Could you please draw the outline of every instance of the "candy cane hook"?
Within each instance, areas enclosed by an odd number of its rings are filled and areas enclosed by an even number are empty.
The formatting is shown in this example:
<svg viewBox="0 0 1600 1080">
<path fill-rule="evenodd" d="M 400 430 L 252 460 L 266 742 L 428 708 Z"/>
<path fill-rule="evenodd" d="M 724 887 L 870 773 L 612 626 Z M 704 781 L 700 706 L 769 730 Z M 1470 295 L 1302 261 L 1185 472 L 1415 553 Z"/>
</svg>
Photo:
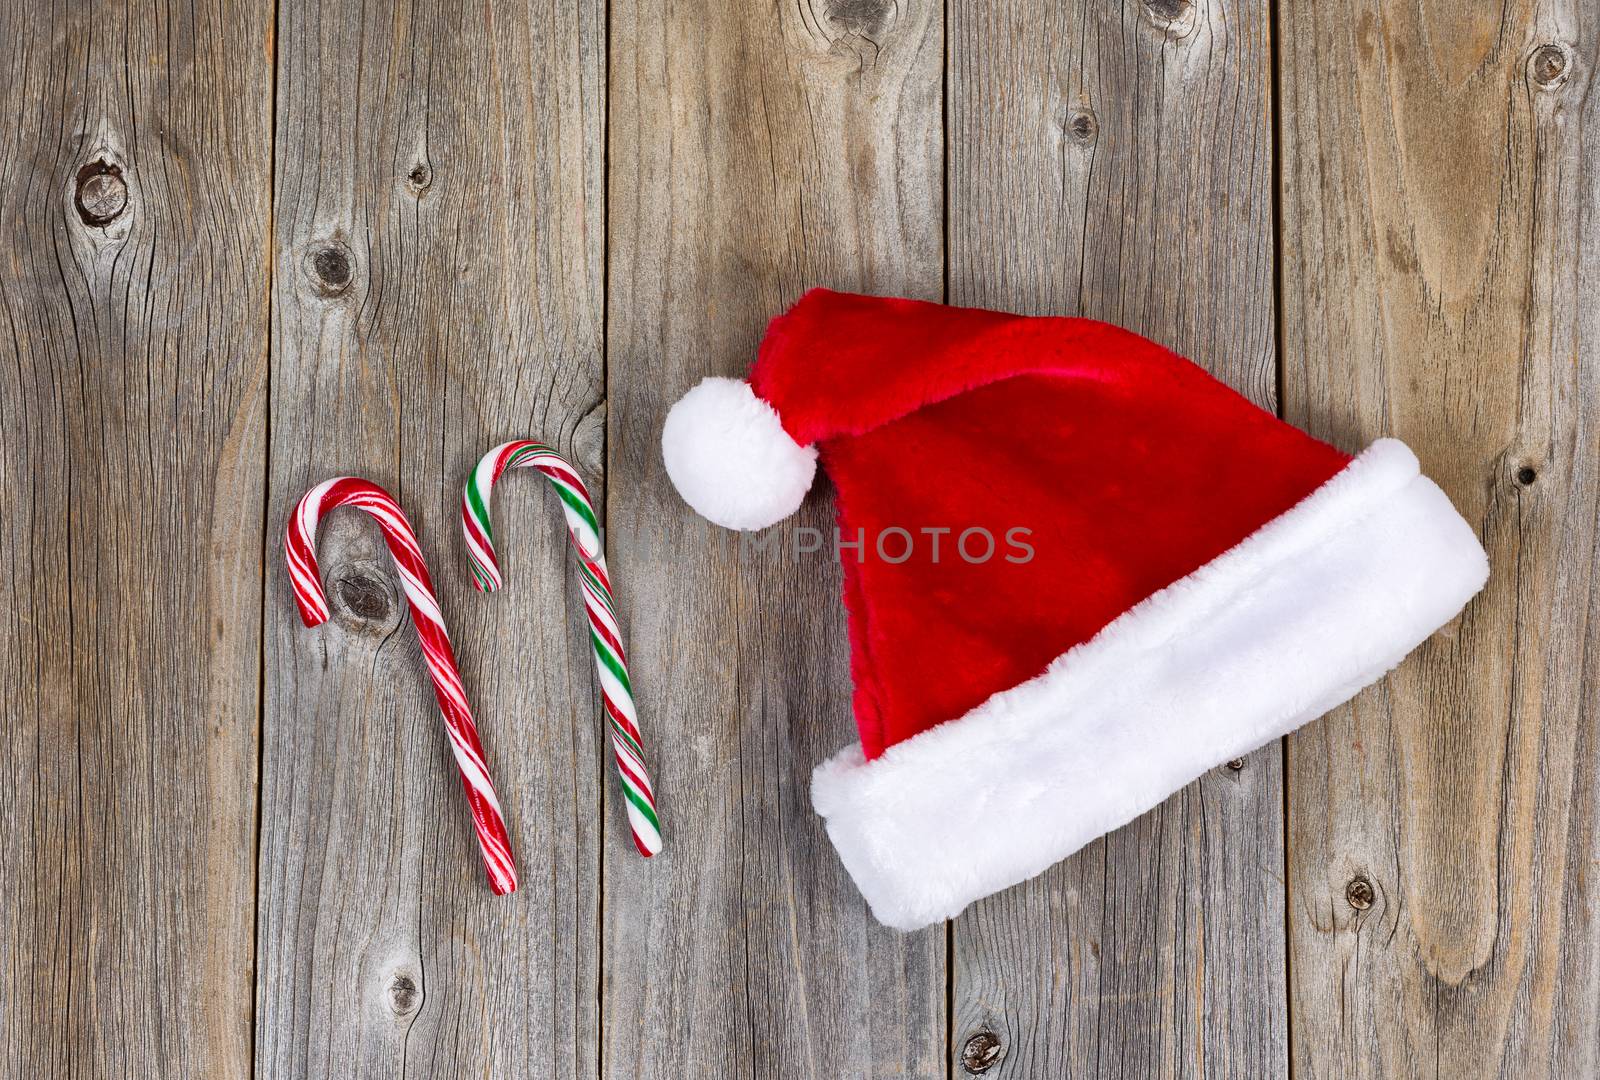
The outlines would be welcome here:
<svg viewBox="0 0 1600 1080">
<path fill-rule="evenodd" d="M 505 443 L 484 455 L 470 476 L 463 497 L 463 526 L 476 586 L 485 593 L 499 589 L 503 583 L 492 543 L 489 509 L 493 485 L 509 467 L 533 467 L 546 476 L 560 498 L 570 537 L 579 559 L 580 579 L 590 627 L 590 636 L 619 778 L 636 847 L 647 858 L 661 850 L 662 842 L 656 804 L 643 756 L 640 732 L 596 517 L 586 488 L 569 462 L 549 446 L 529 439 Z"/>
<path fill-rule="evenodd" d="M 413 528 L 401 508 L 385 490 L 362 478 L 339 477 L 321 483 L 306 493 L 297 506 L 285 539 L 286 559 L 301 617 L 308 628 L 322 624 L 330 617 L 315 555 L 315 537 L 320 516 L 328 510 L 349 504 L 370 514 L 379 523 L 406 596 L 472 813 L 491 887 L 496 896 L 512 893 L 517 887 L 516 871 L 501 809 L 492 784 L 476 727 L 428 571 Z"/>
</svg>

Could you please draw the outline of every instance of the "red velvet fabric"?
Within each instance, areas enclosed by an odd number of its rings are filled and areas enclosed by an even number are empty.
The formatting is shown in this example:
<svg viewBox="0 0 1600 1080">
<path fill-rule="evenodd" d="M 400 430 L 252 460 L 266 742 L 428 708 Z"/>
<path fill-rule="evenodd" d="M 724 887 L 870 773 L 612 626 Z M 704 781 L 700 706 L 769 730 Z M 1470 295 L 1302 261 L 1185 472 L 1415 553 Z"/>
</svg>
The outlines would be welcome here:
<svg viewBox="0 0 1600 1080">
<path fill-rule="evenodd" d="M 815 443 L 837 491 L 838 526 L 845 541 L 863 540 L 861 549 L 843 548 L 856 720 L 866 757 L 975 708 L 989 697 L 1040 674 L 1050 662 L 1147 597 L 1212 560 L 1291 507 L 1344 467 L 1351 458 L 1256 407 L 1188 361 L 1127 330 L 1086 319 L 1032 317 L 814 290 L 771 325 L 749 379 L 756 393 L 775 407 L 787 431 L 802 445 Z"/>
</svg>

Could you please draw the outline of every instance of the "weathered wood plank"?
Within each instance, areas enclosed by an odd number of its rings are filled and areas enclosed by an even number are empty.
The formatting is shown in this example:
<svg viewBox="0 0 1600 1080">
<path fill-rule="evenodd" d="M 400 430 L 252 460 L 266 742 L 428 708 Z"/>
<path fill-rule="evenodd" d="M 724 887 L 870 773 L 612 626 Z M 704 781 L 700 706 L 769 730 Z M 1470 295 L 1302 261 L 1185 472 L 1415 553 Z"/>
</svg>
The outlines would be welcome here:
<svg viewBox="0 0 1600 1080">
<path fill-rule="evenodd" d="M 200 0 L 193 4 L 0 5 L 0 506 L 0 993 L 0 1074 L 17 1077 L 249 1076 L 262 503 L 264 465 L 271 117 L 270 13 L 252 5 Z"/>
<path fill-rule="evenodd" d="M 1375 4 L 1286 2 L 1282 11 L 1284 388 L 1288 416 L 1348 446 L 1391 432 L 1407 440 L 1485 540 L 1494 572 L 1485 593 L 1387 680 L 1289 742 L 1293 1057 L 1302 1076 L 1592 1076 L 1600 1072 L 1600 932 L 1595 875 L 1600 798 L 1594 729 L 1600 686 L 1600 582 L 1595 572 L 1600 504 L 1600 305 L 1600 248 L 1593 239 L 1600 198 L 1600 107 L 1590 83 L 1599 55 L 1593 19 L 1576 3 Z"/>
<path fill-rule="evenodd" d="M 752 5 L 739 0 L 620 0 L 612 4 L 609 370 L 612 549 L 664 817 L 665 852 L 646 865 L 621 840 L 605 845 L 605 1076 L 930 1077 L 944 1073 L 945 932 L 938 928 L 905 937 L 875 924 L 832 851 L 808 799 L 811 767 L 854 737 L 839 572 L 829 554 L 794 555 L 794 526 L 831 530 L 831 498 L 818 495 L 758 553 L 696 518 L 672 490 L 660 463 L 659 430 L 669 404 L 704 375 L 743 373 L 768 321 L 812 283 L 938 298 L 942 279 L 940 148 L 942 33 L 937 3 Z M 622 837 L 623 813 L 610 793 L 606 826 Z"/>
<path fill-rule="evenodd" d="M 950 301 L 1036 313 L 1079 314 L 1120 323 L 1189 355 L 1264 406 L 1275 403 L 1269 21 L 1261 3 L 1170 1 L 1121 4 L 961 1 L 950 4 Z M 1033 881 L 975 905 L 954 923 L 953 1071 L 988 1064 L 987 1077 L 1278 1076 L 1286 1070 L 1281 751 L 1275 744 L 1201 779 L 1154 811 Z"/>
<path fill-rule="evenodd" d="M 471 590 L 459 529 L 460 485 L 481 451 L 510 436 L 537 435 L 570 452 L 600 491 L 602 448 L 603 5 L 597 4 L 360 7 L 284 0 L 280 8 L 274 341 L 261 880 L 258 1076 L 271 1077 L 594 1076 L 598 1041 L 599 714 L 576 574 L 547 485 L 532 475 L 508 481 L 496 502 L 509 587 L 491 598 Z M 360 473 L 390 488 L 412 514 L 430 560 L 519 858 L 522 888 L 512 898 L 491 897 L 417 644 L 375 527 L 356 513 L 331 519 L 320 548 L 335 621 L 312 632 L 299 626 L 277 546 L 293 503 L 310 484 L 339 473 Z"/>
</svg>

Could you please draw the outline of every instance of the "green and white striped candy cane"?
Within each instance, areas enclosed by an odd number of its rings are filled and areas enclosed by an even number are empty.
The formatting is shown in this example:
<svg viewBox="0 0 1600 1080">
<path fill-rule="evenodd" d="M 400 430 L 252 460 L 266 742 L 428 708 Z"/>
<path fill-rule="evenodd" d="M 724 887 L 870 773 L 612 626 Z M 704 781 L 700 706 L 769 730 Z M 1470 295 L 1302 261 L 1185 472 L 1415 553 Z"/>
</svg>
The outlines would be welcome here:
<svg viewBox="0 0 1600 1080">
<path fill-rule="evenodd" d="M 468 479 L 463 498 L 463 527 L 475 582 L 480 591 L 492 592 L 504 584 L 494 551 L 489 510 L 493 486 L 508 468 L 531 467 L 546 475 L 560 498 L 571 541 L 579 557 L 581 581 L 603 701 L 621 785 L 635 844 L 646 858 L 662 850 L 658 810 L 643 755 L 640 732 L 596 516 L 587 489 L 570 463 L 550 446 L 531 440 L 516 440 L 497 447 L 483 456 Z"/>
</svg>

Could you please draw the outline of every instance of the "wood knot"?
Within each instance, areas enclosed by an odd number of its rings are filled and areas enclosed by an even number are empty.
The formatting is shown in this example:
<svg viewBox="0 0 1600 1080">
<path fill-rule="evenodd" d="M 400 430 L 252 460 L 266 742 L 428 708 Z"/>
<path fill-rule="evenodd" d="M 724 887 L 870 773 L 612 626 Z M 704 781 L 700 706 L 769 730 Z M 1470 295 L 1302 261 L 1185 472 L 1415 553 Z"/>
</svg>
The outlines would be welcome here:
<svg viewBox="0 0 1600 1080">
<path fill-rule="evenodd" d="M 867 76 L 877 68 L 884 47 L 893 30 L 898 7 L 894 0 L 827 0 L 822 17 L 816 19 L 814 28 L 807 27 L 812 36 L 825 46 L 829 55 L 846 61 L 853 66 L 853 77 Z"/>
<path fill-rule="evenodd" d="M 1226 768 L 1233 772 L 1238 772 L 1242 770 L 1244 766 L 1244 759 L 1236 758 L 1226 762 Z"/>
<path fill-rule="evenodd" d="M 75 206 L 84 224 L 101 228 L 116 219 L 126 208 L 128 200 L 127 186 L 119 166 L 101 159 L 84 166 L 77 174 Z"/>
<path fill-rule="evenodd" d="M 313 255 L 313 268 L 324 284 L 330 288 L 341 289 L 349 284 L 351 276 L 351 269 L 348 256 L 343 252 L 329 246 L 318 251 Z"/>
<path fill-rule="evenodd" d="M 1151 21 L 1157 28 L 1178 36 L 1184 36 L 1192 29 L 1193 19 L 1193 7 L 1192 0 L 1144 0 L 1144 8 Z"/>
<path fill-rule="evenodd" d="M 371 577 L 360 575 L 342 579 L 337 586 L 341 601 L 351 613 L 365 620 L 380 621 L 388 617 L 390 610 L 389 598 L 383 583 Z"/>
<path fill-rule="evenodd" d="M 389 978 L 384 991 L 386 1001 L 390 1010 L 396 1019 L 404 1019 L 414 1016 L 421 1007 L 423 995 L 417 980 L 411 974 L 404 972 L 396 972 Z"/>
<path fill-rule="evenodd" d="M 1537 479 L 1537 472 L 1533 467 L 1525 466 L 1516 471 L 1516 480 L 1522 486 L 1526 487 L 1534 484 Z"/>
<path fill-rule="evenodd" d="M 1564 82 L 1569 72 L 1570 64 L 1566 50 L 1558 44 L 1548 43 L 1537 48 L 1532 54 L 1529 61 L 1529 72 L 1534 83 L 1544 90 L 1551 90 L 1557 88 Z"/>
<path fill-rule="evenodd" d="M 1070 113 L 1065 120 L 1064 127 L 1067 134 L 1072 140 L 1082 145 L 1091 145 L 1096 141 L 1098 130 L 1097 120 L 1093 112 L 1087 109 L 1079 109 Z"/>
<path fill-rule="evenodd" d="M 837 28 L 846 33 L 856 34 L 881 45 L 897 5 L 890 0 L 829 0 L 826 8 L 828 18 Z"/>
<path fill-rule="evenodd" d="M 990 1070 L 1001 1058 L 1003 1051 L 1001 1040 L 995 1033 L 988 1031 L 980 1031 L 969 1038 L 962 1047 L 961 1060 L 963 1069 L 970 1074 L 981 1074 Z"/>
<path fill-rule="evenodd" d="M 353 258 L 348 248 L 341 241 L 329 240 L 315 246 L 307 255 L 307 273 L 313 284 L 322 295 L 332 297 L 340 296 L 348 290 L 354 278 Z"/>
<path fill-rule="evenodd" d="M 341 624 L 355 630 L 368 630 L 382 634 L 392 631 L 399 622 L 399 604 L 389 577 L 372 564 L 360 563 L 338 568 L 331 576 L 331 590 L 335 611 L 340 617 Z"/>
<path fill-rule="evenodd" d="M 408 185 L 414 194 L 420 194 L 425 191 L 431 186 L 432 178 L 432 169 L 426 162 L 417 162 L 409 172 L 407 178 Z"/>
<path fill-rule="evenodd" d="M 1357 874 L 1346 884 L 1345 897 L 1349 905 L 1356 910 L 1366 910 L 1371 907 L 1375 899 L 1375 891 L 1370 881 L 1364 876 Z"/>
</svg>

